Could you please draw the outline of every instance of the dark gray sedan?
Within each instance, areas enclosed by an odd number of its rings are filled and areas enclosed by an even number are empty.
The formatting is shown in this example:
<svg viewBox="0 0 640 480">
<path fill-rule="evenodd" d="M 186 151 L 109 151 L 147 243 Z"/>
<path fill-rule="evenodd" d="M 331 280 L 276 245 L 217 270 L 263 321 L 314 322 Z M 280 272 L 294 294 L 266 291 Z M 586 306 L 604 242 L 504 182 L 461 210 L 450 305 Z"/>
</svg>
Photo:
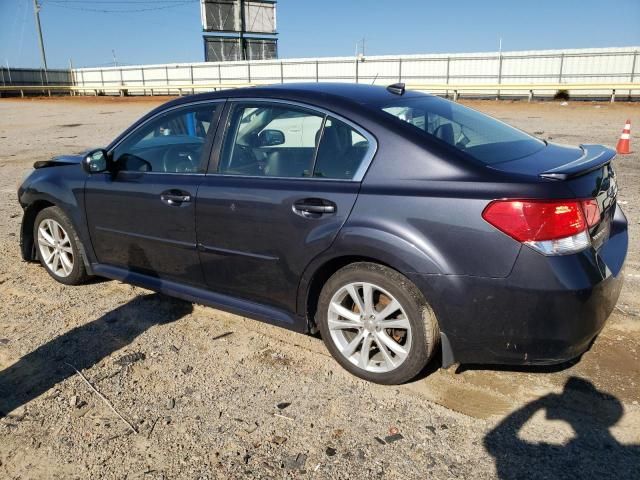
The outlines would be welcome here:
<svg viewBox="0 0 640 480">
<path fill-rule="evenodd" d="M 564 146 L 550 144 L 468 108 L 434 96 L 406 91 L 400 83 L 387 88 L 348 84 L 292 84 L 202 94 L 173 100 L 144 116 L 106 147 L 81 156 L 65 156 L 38 163 L 18 191 L 24 214 L 21 236 L 23 258 L 38 261 L 55 280 L 75 286 L 93 275 L 116 279 L 304 332 L 319 332 L 331 353 L 346 370 L 371 381 L 392 384 L 406 381 L 417 375 L 435 355 L 444 367 L 455 363 L 553 364 L 582 355 L 600 331 L 618 299 L 628 239 L 626 218 L 616 202 L 617 191 L 612 150 L 598 145 Z"/>
</svg>

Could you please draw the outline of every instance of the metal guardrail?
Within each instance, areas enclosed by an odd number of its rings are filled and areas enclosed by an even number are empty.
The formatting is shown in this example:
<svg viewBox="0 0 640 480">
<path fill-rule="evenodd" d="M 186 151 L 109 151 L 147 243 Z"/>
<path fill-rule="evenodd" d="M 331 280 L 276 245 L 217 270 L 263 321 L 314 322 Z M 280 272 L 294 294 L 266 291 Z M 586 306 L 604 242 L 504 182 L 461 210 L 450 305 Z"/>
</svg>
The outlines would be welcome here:
<svg viewBox="0 0 640 480">
<path fill-rule="evenodd" d="M 571 91 L 603 91 L 610 95 L 610 101 L 615 102 L 616 93 L 636 91 L 640 92 L 640 82 L 625 82 L 623 83 L 551 83 L 529 84 L 445 84 L 441 83 L 429 84 L 407 84 L 406 89 L 425 91 L 434 93 L 447 92 L 452 92 L 454 100 L 458 99 L 461 93 L 467 92 L 497 92 L 499 97 L 500 92 L 527 92 L 529 102 L 533 99 L 536 92 L 564 90 Z M 170 96 L 173 91 L 180 95 L 202 91 L 213 91 L 234 88 L 257 86 L 260 84 L 246 83 L 196 83 L 174 84 L 156 84 L 152 86 L 120 86 L 116 85 L 98 86 L 40 85 L 16 86 L 0 86 L 0 92 L 19 92 L 23 98 L 25 92 L 36 91 L 51 96 L 52 92 L 64 92 L 73 95 L 90 93 L 96 96 L 110 92 L 116 92 L 122 96 L 137 92 L 146 95 L 148 91 L 152 96 L 161 92 L 167 92 Z"/>
<path fill-rule="evenodd" d="M 74 95 L 81 93 L 86 94 L 89 92 L 96 96 L 109 92 L 118 92 L 119 96 L 124 96 L 131 92 L 141 92 L 144 94 L 149 91 L 152 96 L 158 92 L 166 92 L 170 95 L 172 91 L 182 95 L 187 91 L 193 93 L 197 91 L 213 91 L 227 89 L 255 86 L 257 84 L 249 83 L 215 83 L 211 84 L 159 84 L 152 86 L 120 86 L 116 85 L 96 86 L 45 85 L 30 85 L 0 86 L 0 92 L 19 92 L 22 98 L 26 92 L 41 92 L 50 96 L 54 92 L 65 92 Z"/>
<path fill-rule="evenodd" d="M 499 96 L 501 91 L 510 92 L 528 92 L 528 101 L 533 100 L 536 90 L 537 92 L 565 90 L 570 91 L 597 91 L 610 92 L 610 101 L 615 103 L 616 92 L 627 91 L 630 93 L 634 90 L 640 91 L 640 83 L 622 82 L 624 83 L 553 83 L 519 84 L 515 83 L 507 84 L 460 84 L 456 85 L 450 84 L 408 84 L 405 88 L 416 90 L 435 92 L 453 92 L 453 99 L 457 100 L 461 92 L 474 92 L 497 91 Z"/>
<path fill-rule="evenodd" d="M 197 84 L 193 83 L 177 84 L 160 84 L 141 86 L 143 85 L 128 85 L 124 86 L 110 85 L 106 85 L 98 87 L 76 86 L 70 87 L 70 91 L 75 92 L 91 92 L 97 95 L 101 92 L 118 92 L 122 97 L 132 92 L 141 92 L 145 95 L 148 91 L 152 96 L 158 92 L 177 92 L 181 97 L 185 92 L 195 93 L 198 91 L 215 91 L 220 90 L 255 86 L 257 84 L 244 82 L 242 83 L 217 83 Z"/>
</svg>

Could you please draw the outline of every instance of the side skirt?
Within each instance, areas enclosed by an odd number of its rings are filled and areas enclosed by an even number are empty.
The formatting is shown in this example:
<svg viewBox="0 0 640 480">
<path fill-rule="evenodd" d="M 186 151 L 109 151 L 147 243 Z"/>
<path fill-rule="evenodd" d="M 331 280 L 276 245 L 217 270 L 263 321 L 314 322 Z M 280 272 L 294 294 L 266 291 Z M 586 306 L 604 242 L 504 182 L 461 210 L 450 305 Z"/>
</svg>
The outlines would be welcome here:
<svg viewBox="0 0 640 480">
<path fill-rule="evenodd" d="M 285 311 L 261 304 L 217 293 L 204 289 L 130 271 L 122 268 L 101 264 L 93 264 L 92 269 L 95 275 L 100 276 L 149 289 L 164 294 L 191 302 L 202 304 L 238 315 L 248 317 L 301 333 L 307 333 L 308 329 L 306 319 L 297 316 Z"/>
</svg>

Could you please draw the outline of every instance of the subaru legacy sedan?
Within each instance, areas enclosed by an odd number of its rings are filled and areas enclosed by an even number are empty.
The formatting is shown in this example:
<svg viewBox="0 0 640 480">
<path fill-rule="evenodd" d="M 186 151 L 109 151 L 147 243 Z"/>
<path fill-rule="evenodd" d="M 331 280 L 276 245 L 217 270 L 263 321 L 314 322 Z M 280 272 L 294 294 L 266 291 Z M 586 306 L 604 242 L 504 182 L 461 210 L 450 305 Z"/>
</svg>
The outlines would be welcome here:
<svg viewBox="0 0 640 480">
<path fill-rule="evenodd" d="M 619 296 L 628 241 L 626 218 L 616 201 L 617 183 L 612 161 L 616 152 L 599 145 L 564 146 L 551 144 L 466 107 L 435 96 L 406 90 L 401 83 L 385 87 L 323 83 L 270 86 L 205 93 L 173 100 L 144 116 L 103 149 L 38 162 L 17 193 L 24 211 L 20 247 L 25 260 L 39 261 L 54 280 L 76 286 L 92 275 L 115 279 L 301 332 L 320 333 L 330 353 L 347 371 L 373 382 L 396 384 L 413 379 L 432 359 L 445 367 L 455 363 L 556 364 L 581 356 L 602 329 Z"/>
</svg>

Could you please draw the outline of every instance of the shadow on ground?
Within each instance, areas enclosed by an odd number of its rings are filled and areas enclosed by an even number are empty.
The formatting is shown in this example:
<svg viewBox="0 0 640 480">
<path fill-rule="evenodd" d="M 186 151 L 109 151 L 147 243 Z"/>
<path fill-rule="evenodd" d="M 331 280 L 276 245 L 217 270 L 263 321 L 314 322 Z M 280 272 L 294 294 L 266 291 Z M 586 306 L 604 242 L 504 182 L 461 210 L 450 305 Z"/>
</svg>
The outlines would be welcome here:
<svg viewBox="0 0 640 480">
<path fill-rule="evenodd" d="M 149 294 L 137 297 L 95 320 L 73 329 L 45 344 L 23 357 L 19 361 L 0 372 L 0 418 L 39 396 L 75 373 L 69 364 L 80 370 L 90 368 L 115 351 L 126 346 L 152 326 L 173 322 L 191 313 L 194 307 L 190 303 L 156 294 Z"/>
<path fill-rule="evenodd" d="M 510 372 L 533 373 L 556 373 L 566 371 L 580 362 L 582 356 L 557 364 L 545 365 L 511 365 L 489 364 L 461 364 L 456 367 L 455 372 L 457 375 L 468 371 L 483 371 Z"/>
<path fill-rule="evenodd" d="M 621 419 L 623 412 L 623 405 L 616 397 L 598 390 L 589 381 L 575 377 L 570 377 L 561 394 L 549 394 L 534 401 L 510 414 L 494 429 L 485 436 L 484 445 L 491 455 L 495 458 L 498 476 L 502 479 L 526 479 L 586 478 L 609 479 L 640 478 L 640 444 L 623 445 L 612 436 L 609 429 Z M 567 422 L 575 432 L 574 437 L 564 445 L 545 443 L 533 443 L 523 440 L 519 434 L 523 427 L 539 410 L 545 410 L 547 420 L 561 420 Z"/>
</svg>

